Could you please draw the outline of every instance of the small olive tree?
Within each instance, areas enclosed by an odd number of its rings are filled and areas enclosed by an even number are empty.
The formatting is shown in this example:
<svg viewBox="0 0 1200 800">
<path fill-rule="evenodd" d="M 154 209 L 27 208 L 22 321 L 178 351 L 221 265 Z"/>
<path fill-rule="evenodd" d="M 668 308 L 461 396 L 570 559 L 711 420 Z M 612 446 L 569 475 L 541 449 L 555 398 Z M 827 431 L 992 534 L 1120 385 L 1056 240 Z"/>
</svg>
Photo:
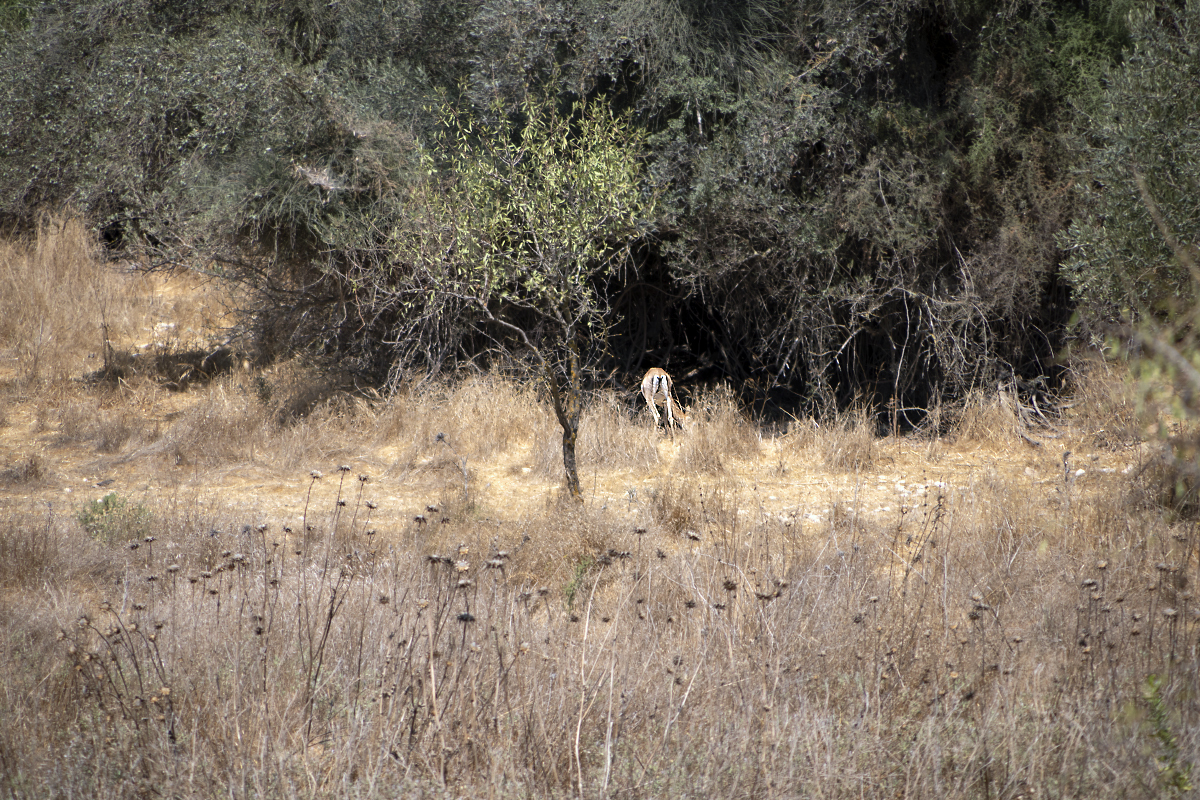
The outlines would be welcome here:
<svg viewBox="0 0 1200 800">
<path fill-rule="evenodd" d="M 394 254 L 407 273 L 409 319 L 458 316 L 510 354 L 530 353 L 544 377 L 563 433 L 562 445 L 567 489 L 576 499 L 581 493 L 575 454 L 585 374 L 603 354 L 612 313 L 605 289 L 630 266 L 632 245 L 647 234 L 658 194 L 647 183 L 643 169 L 645 138 L 627 116 L 618 115 L 603 101 L 577 102 L 566 108 L 553 101 L 529 97 L 518 114 L 507 114 L 497 105 L 477 116 L 447 104 L 441 109 L 446 134 L 436 147 L 426 149 L 428 181 L 411 195 L 410 213 L 392 237 Z"/>
</svg>

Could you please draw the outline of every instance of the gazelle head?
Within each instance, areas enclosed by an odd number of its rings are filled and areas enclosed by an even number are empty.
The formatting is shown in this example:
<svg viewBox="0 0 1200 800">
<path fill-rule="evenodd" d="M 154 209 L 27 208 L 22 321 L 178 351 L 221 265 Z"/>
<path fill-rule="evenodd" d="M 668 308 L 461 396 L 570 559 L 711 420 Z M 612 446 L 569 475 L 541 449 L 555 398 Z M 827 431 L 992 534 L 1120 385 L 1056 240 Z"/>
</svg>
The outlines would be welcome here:
<svg viewBox="0 0 1200 800">
<path fill-rule="evenodd" d="M 673 416 L 680 429 L 687 433 L 691 433 L 696 420 L 681 408 L 677 406 L 673 410 Z"/>
</svg>

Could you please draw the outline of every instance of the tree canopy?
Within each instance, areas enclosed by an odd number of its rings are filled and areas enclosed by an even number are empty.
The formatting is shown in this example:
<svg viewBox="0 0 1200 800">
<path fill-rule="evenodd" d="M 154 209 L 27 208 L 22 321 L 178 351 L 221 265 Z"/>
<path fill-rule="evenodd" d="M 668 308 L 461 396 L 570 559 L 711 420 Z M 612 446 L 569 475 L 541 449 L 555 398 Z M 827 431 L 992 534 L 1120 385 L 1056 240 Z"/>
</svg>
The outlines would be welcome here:
<svg viewBox="0 0 1200 800">
<path fill-rule="evenodd" d="M 0 217 L 11 229 L 31 225 L 42 208 L 69 203 L 91 217 L 112 247 L 145 252 L 155 265 L 190 263 L 244 284 L 258 299 L 244 316 L 245 333 L 263 359 L 299 348 L 326 356 L 377 383 L 420 378 L 493 353 L 506 322 L 542 335 L 555 286 L 587 290 L 587 328 L 606 332 L 597 365 L 626 386 L 649 365 L 686 365 L 700 381 L 730 381 L 749 395 L 816 412 L 860 399 L 916 409 L 1007 377 L 1052 377 L 1076 310 L 1085 321 L 1119 313 L 1133 295 L 1147 305 L 1181 285 L 1169 246 L 1147 245 L 1148 217 L 1131 170 L 1136 168 L 1185 243 L 1194 241 L 1195 136 L 1193 2 L 912 0 L 864 6 L 839 0 L 492 2 L 258 0 L 252 4 L 68 0 L 6 13 L 0 33 L 0 67 L 12 77 L 0 90 Z M 650 210 L 569 239 L 540 240 L 528 222 L 563 235 L 574 213 L 565 187 L 586 157 L 583 116 L 539 158 L 538 174 L 498 173 L 497 161 L 543 123 L 528 107 L 530 97 L 547 98 L 557 108 L 611 109 L 654 202 Z M 435 263 L 461 271 L 432 295 L 417 277 Z M 601 253 L 622 253 L 621 268 L 592 272 Z"/>
<path fill-rule="evenodd" d="M 426 180 L 390 240 L 398 269 L 366 271 L 375 297 L 400 297 L 402 319 L 468 327 L 491 339 L 504 354 L 530 353 L 544 375 L 563 431 L 563 451 L 569 491 L 580 496 L 575 453 L 586 370 L 597 365 L 606 352 L 611 309 L 605 289 L 631 267 L 630 243 L 649 233 L 656 194 L 643 177 L 644 135 L 625 117 L 617 117 L 603 101 L 579 102 L 567 111 L 531 96 L 525 99 L 518 118 L 510 121 L 502 104 L 495 101 L 482 121 L 449 105 L 441 112 L 448 132 L 441 147 L 426 149 Z M 439 152 L 447 161 L 441 170 L 434 161 Z"/>
</svg>

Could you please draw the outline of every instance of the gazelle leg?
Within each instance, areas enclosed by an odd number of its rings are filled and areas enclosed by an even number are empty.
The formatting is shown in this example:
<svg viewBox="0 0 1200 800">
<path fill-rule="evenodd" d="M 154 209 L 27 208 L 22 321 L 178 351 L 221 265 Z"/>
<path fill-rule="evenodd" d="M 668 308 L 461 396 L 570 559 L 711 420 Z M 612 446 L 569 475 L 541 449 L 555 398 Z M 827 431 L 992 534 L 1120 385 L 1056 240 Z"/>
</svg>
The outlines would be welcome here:
<svg viewBox="0 0 1200 800">
<path fill-rule="evenodd" d="M 665 402 L 667 421 L 667 428 L 672 439 L 674 438 L 674 418 L 670 393 L 670 387 L 668 383 L 665 387 Z"/>
<path fill-rule="evenodd" d="M 646 400 L 650 410 L 651 410 L 655 423 L 656 429 L 660 423 L 660 419 L 654 398 L 653 392 L 643 391 L 643 395 Z"/>
</svg>

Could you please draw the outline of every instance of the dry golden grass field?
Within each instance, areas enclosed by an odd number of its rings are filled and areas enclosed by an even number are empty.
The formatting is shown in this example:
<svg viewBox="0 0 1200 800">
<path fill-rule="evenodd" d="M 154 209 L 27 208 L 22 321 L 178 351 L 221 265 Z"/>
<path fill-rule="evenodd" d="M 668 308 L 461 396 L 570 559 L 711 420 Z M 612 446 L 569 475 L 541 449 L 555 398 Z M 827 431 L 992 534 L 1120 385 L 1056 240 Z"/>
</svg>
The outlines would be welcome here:
<svg viewBox="0 0 1200 800">
<path fill-rule="evenodd" d="M 53 218 L 35 239 L 0 246 L 0 797 L 801 797 L 1014 798 L 1194 796 L 1200 741 L 1196 525 L 1162 503 L 1176 488 L 1119 375 L 1095 367 L 1048 426 L 1023 425 L 1006 396 L 978 396 L 924 432 L 881 437 L 864 413 L 774 430 L 758 425 L 728 390 L 679 386 L 697 423 L 691 432 L 664 437 L 634 392 L 592 397 L 578 444 L 584 503 L 563 499 L 560 430 L 539 389 L 486 373 L 383 397 L 357 391 L 298 362 L 253 369 L 219 347 L 234 295 L 190 276 L 150 276 L 102 262 L 82 224 Z"/>
</svg>

